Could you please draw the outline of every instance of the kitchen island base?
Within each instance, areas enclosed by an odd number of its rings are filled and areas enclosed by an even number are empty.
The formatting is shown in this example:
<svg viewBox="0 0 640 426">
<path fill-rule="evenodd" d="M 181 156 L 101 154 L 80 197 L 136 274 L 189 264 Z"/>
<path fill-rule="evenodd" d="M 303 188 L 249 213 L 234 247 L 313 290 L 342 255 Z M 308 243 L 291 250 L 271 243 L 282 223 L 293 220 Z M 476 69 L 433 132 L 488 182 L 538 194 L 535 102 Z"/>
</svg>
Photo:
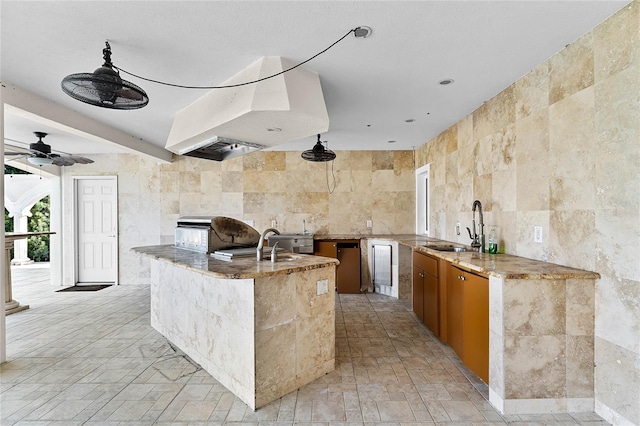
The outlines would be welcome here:
<svg viewBox="0 0 640 426">
<path fill-rule="evenodd" d="M 205 272 L 161 260 L 151 262 L 151 325 L 251 408 L 255 410 L 334 370 L 335 366 L 335 264 L 278 275 L 261 275 L 255 278 L 235 279 L 217 277 Z"/>
</svg>

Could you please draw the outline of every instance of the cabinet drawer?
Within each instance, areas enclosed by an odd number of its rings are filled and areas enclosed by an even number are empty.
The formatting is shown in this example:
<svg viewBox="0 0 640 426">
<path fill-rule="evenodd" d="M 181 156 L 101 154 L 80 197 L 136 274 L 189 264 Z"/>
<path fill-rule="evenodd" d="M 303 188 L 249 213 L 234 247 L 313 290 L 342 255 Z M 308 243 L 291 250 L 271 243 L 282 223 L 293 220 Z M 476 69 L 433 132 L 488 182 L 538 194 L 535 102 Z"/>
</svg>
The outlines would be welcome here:
<svg viewBox="0 0 640 426">
<path fill-rule="evenodd" d="M 425 272 L 435 277 L 438 277 L 438 260 L 435 258 L 428 255 L 413 251 L 413 265 L 421 269 Z"/>
</svg>

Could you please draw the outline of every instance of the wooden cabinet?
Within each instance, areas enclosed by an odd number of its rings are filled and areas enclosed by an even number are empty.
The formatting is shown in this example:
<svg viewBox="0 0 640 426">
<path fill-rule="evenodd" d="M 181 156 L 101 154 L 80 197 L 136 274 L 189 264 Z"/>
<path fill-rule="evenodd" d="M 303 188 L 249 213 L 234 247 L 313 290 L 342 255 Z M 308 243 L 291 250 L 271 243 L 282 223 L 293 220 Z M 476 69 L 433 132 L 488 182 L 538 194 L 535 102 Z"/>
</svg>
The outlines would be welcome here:
<svg viewBox="0 0 640 426">
<path fill-rule="evenodd" d="M 488 384 L 489 356 L 489 286 L 488 279 L 459 268 L 450 264 L 447 271 L 447 343 L 458 355 L 466 366 Z"/>
<path fill-rule="evenodd" d="M 440 336 L 440 295 L 438 273 L 438 259 L 428 255 L 418 252 L 414 252 L 413 259 L 413 310 L 416 315 L 436 336 Z"/>
<path fill-rule="evenodd" d="M 424 323 L 424 270 L 415 265 L 415 259 L 416 255 L 414 252 L 413 280 L 412 281 L 413 285 L 412 294 L 412 307 L 413 311 L 420 321 Z"/>
<path fill-rule="evenodd" d="M 314 242 L 314 255 L 335 258 L 337 258 L 337 242 L 333 240 L 318 240 Z"/>
<path fill-rule="evenodd" d="M 314 255 L 337 258 L 340 262 L 336 270 L 336 284 L 337 292 L 341 294 L 358 294 L 362 291 L 360 290 L 361 278 L 361 270 L 360 247 L 359 240 L 318 240 L 314 242 Z"/>
</svg>

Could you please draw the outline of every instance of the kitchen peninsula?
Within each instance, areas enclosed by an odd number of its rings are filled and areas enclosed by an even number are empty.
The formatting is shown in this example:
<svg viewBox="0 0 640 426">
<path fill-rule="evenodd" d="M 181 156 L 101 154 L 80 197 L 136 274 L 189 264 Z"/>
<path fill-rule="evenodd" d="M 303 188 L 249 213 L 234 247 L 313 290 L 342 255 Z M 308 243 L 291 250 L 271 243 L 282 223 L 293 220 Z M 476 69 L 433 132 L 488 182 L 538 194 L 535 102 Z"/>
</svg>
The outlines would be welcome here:
<svg viewBox="0 0 640 426">
<path fill-rule="evenodd" d="M 435 250 L 437 246 L 458 245 L 454 243 L 424 236 L 394 235 L 362 236 L 367 239 L 394 241 L 414 252 L 425 254 L 438 261 L 439 277 L 445 277 L 438 294 L 446 300 L 448 289 L 447 276 L 450 265 L 488 279 L 488 354 L 489 360 L 488 371 L 489 400 L 502 414 L 522 414 L 594 411 L 594 376 L 593 372 L 594 350 L 595 282 L 601 276 L 597 273 L 506 254 L 479 253 L 472 250 L 461 252 Z M 400 281 L 398 286 L 408 285 Z M 480 301 L 473 299 L 472 304 Z M 368 246 L 362 241 L 361 246 Z"/>
<path fill-rule="evenodd" d="M 170 245 L 135 247 L 133 251 L 152 258 L 151 267 L 151 325 L 254 410 L 334 370 L 335 354 L 335 281 L 336 259 L 306 255 L 291 255 L 275 263 L 268 260 L 259 262 L 253 257 L 238 258 L 231 261 L 218 260 L 206 254 L 176 248 Z"/>
</svg>

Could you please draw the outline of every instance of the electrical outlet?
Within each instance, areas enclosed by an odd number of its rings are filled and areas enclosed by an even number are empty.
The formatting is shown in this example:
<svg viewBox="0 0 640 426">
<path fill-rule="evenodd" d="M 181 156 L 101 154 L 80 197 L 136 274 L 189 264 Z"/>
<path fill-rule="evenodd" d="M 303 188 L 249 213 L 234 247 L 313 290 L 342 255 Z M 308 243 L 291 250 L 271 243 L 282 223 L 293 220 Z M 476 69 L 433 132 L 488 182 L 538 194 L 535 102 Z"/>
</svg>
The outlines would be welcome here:
<svg viewBox="0 0 640 426">
<path fill-rule="evenodd" d="M 328 279 L 324 279 L 322 280 L 318 280 L 317 283 L 317 295 L 321 295 L 329 293 L 328 292 Z"/>
<path fill-rule="evenodd" d="M 276 221 L 275 219 L 271 221 L 271 226 L 272 228 L 276 228 L 277 224 L 277 219 Z"/>
<path fill-rule="evenodd" d="M 366 227 L 368 228 L 372 228 L 372 220 L 367 220 L 366 223 Z"/>
<path fill-rule="evenodd" d="M 534 226 L 534 242 L 538 243 L 542 243 L 543 241 L 543 228 L 540 226 Z"/>
</svg>

